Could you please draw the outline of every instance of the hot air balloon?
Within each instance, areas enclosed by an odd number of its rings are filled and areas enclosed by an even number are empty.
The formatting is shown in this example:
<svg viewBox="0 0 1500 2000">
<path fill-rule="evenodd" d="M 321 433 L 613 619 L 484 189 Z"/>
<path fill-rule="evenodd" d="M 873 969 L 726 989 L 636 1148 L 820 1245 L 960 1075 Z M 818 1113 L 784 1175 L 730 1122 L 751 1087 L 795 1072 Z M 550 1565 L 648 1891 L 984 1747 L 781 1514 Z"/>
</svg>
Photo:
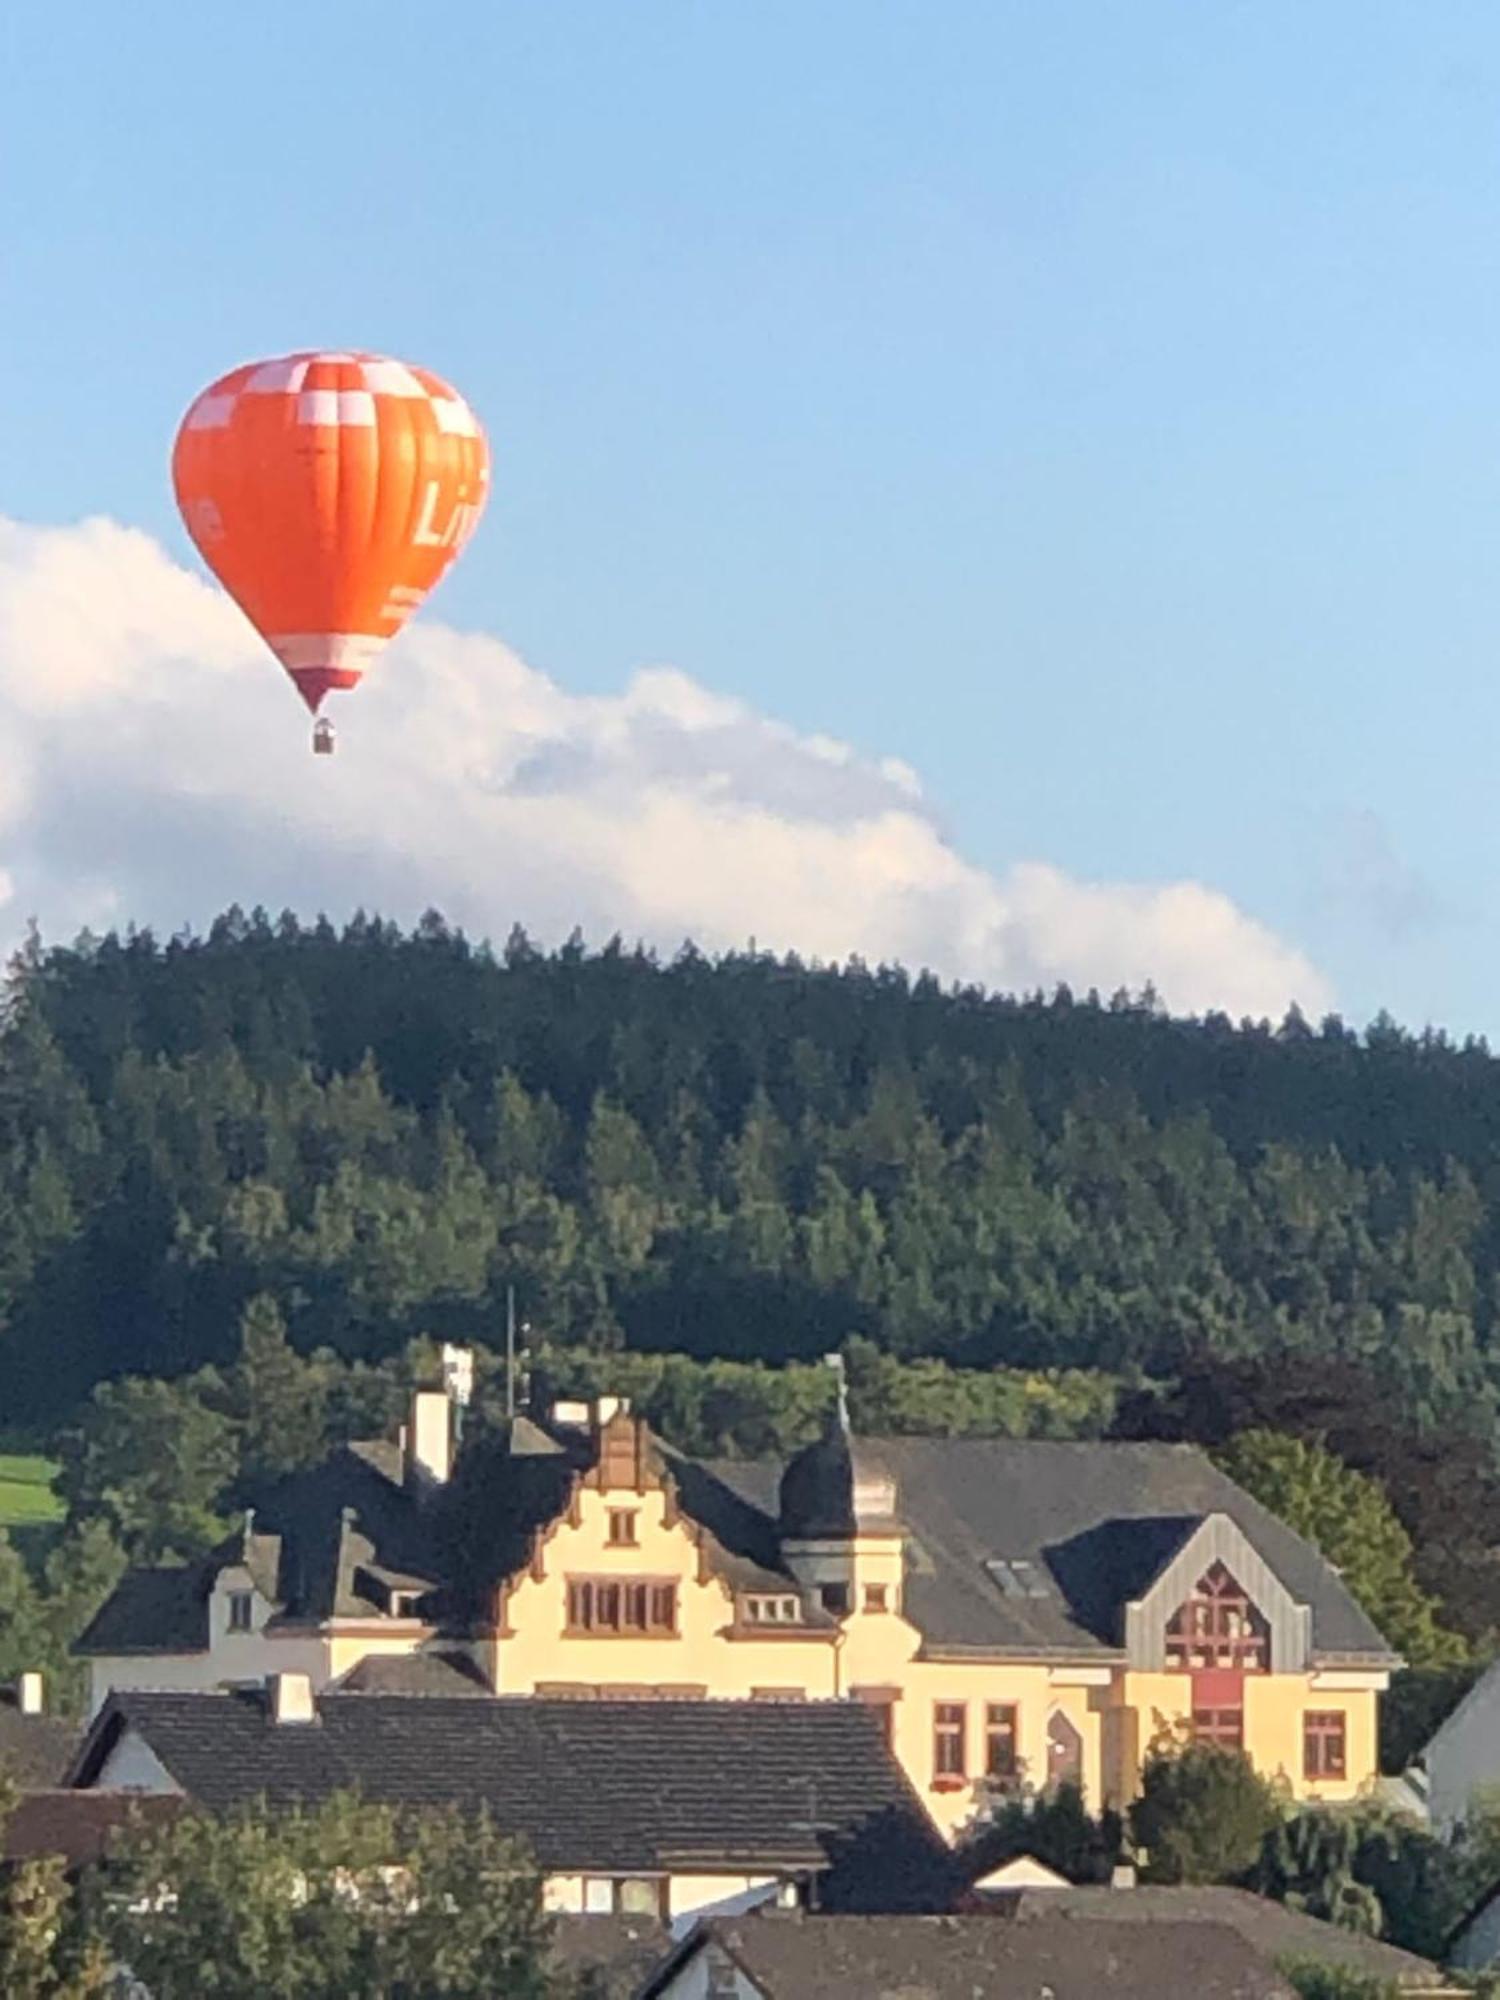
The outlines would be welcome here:
<svg viewBox="0 0 1500 2000">
<path fill-rule="evenodd" d="M 476 526 L 488 492 L 488 447 L 467 402 L 437 376 L 395 360 L 366 353 L 304 352 L 238 367 L 211 384 L 192 402 L 178 432 L 171 461 L 175 494 L 187 528 L 206 562 L 277 656 L 315 717 L 314 750 L 332 750 L 332 727 L 317 712 L 329 691 L 354 688 L 376 655 L 439 581 Z"/>
</svg>

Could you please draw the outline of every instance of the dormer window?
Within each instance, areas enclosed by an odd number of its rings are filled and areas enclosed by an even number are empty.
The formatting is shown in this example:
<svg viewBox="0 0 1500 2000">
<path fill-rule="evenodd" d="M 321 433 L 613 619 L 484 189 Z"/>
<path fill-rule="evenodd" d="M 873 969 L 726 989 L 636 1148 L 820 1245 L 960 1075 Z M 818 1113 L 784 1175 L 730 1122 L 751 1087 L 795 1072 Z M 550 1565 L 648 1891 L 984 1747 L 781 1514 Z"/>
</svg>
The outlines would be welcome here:
<svg viewBox="0 0 1500 2000">
<path fill-rule="evenodd" d="M 1270 1665 L 1269 1624 L 1224 1564 L 1216 1561 L 1200 1580 L 1194 1592 L 1165 1625 L 1165 1650 L 1167 1666 L 1180 1670 L 1230 1669 L 1245 1672 L 1267 1672 Z"/>
<path fill-rule="evenodd" d="M 230 1633 L 247 1634 L 253 1630 L 254 1592 L 247 1590 L 236 1590 L 228 1594 L 227 1629 Z"/>
<path fill-rule="evenodd" d="M 784 1625 L 801 1623 L 801 1601 L 793 1594 L 757 1594 L 745 1596 L 742 1600 L 743 1615 L 746 1623 L 769 1625 Z"/>
<path fill-rule="evenodd" d="M 423 1593 L 418 1591 L 393 1589 L 389 1595 L 389 1611 L 391 1616 L 398 1619 L 416 1619 L 419 1615 L 419 1605 Z"/>
</svg>

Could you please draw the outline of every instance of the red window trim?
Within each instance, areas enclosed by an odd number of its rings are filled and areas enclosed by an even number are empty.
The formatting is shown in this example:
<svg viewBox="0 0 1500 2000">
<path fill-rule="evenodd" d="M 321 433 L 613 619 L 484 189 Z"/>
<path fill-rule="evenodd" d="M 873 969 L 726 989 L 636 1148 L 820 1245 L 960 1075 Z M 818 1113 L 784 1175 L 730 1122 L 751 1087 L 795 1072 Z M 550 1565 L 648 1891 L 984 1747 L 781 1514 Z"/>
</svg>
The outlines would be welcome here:
<svg viewBox="0 0 1500 2000">
<path fill-rule="evenodd" d="M 1017 1777 L 1019 1766 L 1019 1709 L 1016 1703 L 987 1703 L 985 1714 L 985 1775 L 992 1780 L 1007 1780 Z M 997 1761 L 996 1748 L 1002 1743 L 1007 1746 L 1005 1755 Z"/>
<path fill-rule="evenodd" d="M 1339 1780 L 1347 1778 L 1347 1712 L 1343 1710 L 1305 1712 L 1303 1721 L 1304 1775 L 1307 1779 Z"/>
<path fill-rule="evenodd" d="M 968 1764 L 968 1703 L 950 1701 L 933 1703 L 933 1788 L 937 1790 L 953 1790 L 961 1788 L 967 1782 Z"/>
<path fill-rule="evenodd" d="M 678 1586 L 676 1580 L 645 1577 L 569 1577 L 566 1582 L 565 1631 L 567 1635 L 611 1638 L 676 1637 L 678 1630 Z"/>
</svg>

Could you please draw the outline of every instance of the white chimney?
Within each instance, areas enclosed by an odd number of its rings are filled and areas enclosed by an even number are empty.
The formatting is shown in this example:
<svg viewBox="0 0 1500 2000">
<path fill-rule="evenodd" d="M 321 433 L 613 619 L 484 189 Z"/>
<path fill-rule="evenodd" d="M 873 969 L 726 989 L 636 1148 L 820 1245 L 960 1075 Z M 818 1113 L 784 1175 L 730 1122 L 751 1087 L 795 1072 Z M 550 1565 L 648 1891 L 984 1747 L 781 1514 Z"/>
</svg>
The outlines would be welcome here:
<svg viewBox="0 0 1500 2000">
<path fill-rule="evenodd" d="M 595 1408 L 595 1423 L 601 1429 L 616 1415 L 629 1412 L 630 1406 L 630 1398 L 611 1395 L 600 1397 L 597 1401 Z"/>
<path fill-rule="evenodd" d="M 407 1475 L 415 1474 L 437 1484 L 444 1484 L 451 1474 L 453 1451 L 453 1419 L 452 1404 L 447 1393 L 441 1390 L 418 1390 L 412 1395 L 409 1420 L 404 1436 Z"/>
<path fill-rule="evenodd" d="M 475 1356 L 471 1348 L 445 1343 L 440 1351 L 444 1388 L 453 1403 L 461 1409 L 467 1408 L 472 1400 L 475 1369 Z"/>
<path fill-rule="evenodd" d="M 317 1721 L 311 1679 L 307 1674 L 283 1672 L 270 1675 L 267 1682 L 270 1713 L 273 1722 L 278 1725 L 308 1724 Z"/>
<path fill-rule="evenodd" d="M 555 1427 L 586 1430 L 590 1427 L 592 1418 L 589 1404 L 581 1401 L 560 1401 L 553 1404 L 551 1415 L 551 1421 Z"/>
<path fill-rule="evenodd" d="M 45 1695 L 43 1675 L 37 1670 L 28 1670 L 19 1674 L 16 1685 L 16 1705 L 20 1714 L 28 1716 L 39 1716 L 45 1711 Z"/>
</svg>

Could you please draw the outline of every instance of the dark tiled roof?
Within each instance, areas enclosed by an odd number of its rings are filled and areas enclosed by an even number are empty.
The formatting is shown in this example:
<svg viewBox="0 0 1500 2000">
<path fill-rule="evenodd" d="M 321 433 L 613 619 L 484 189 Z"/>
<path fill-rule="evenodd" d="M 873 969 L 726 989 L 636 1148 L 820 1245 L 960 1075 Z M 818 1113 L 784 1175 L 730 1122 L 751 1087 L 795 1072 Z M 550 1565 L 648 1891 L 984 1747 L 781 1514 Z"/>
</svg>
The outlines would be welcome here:
<svg viewBox="0 0 1500 2000">
<path fill-rule="evenodd" d="M 1088 1653 L 1120 1646 L 1122 1605 L 1140 1592 L 1209 1513 L 1227 1514 L 1295 1598 L 1311 1606 L 1313 1652 L 1332 1656 L 1389 1658 L 1389 1647 L 1318 1552 L 1271 1515 L 1192 1446 L 1154 1444 L 901 1438 L 860 1441 L 861 1462 L 895 1478 L 897 1512 L 911 1535 L 905 1601 L 908 1614 L 932 1646 L 991 1650 Z M 769 1524 L 775 1520 L 781 1469 L 775 1461 L 718 1461 L 706 1470 Z M 989 1560 L 1032 1563 L 1041 1595 L 1008 1594 L 985 1568 Z"/>
<path fill-rule="evenodd" d="M 1185 1922 L 1153 1928 L 1126 1924 L 1047 1922 L 1016 1926 L 994 1917 L 842 1917 L 777 1914 L 711 1921 L 699 1927 L 642 1989 L 641 2000 L 663 1994 L 673 1973 L 704 1949 L 720 1949 L 768 1994 L 809 2000 L 976 2000 L 976 1996 L 1050 1996 L 1053 2000 L 1244 2000 L 1295 2000 L 1294 1990 L 1270 1963 L 1231 1930 L 1216 1924 Z"/>
<path fill-rule="evenodd" d="M 24 1792 L 59 1785 L 79 1745 L 80 1731 L 77 1725 L 50 1715 L 23 1715 L 8 1699 L 0 1698 L 0 1778 L 7 1779 Z"/>
<path fill-rule="evenodd" d="M 208 1644 L 207 1601 L 212 1585 L 212 1572 L 201 1563 L 179 1567 L 128 1570 L 72 1648 L 79 1655 L 124 1654 L 147 1651 L 178 1652 L 206 1651 Z"/>
<path fill-rule="evenodd" d="M 161 1820 L 182 1810 L 182 1800 L 166 1796 L 151 1796 L 131 1791 L 87 1791 L 52 1789 L 27 1793 L 0 1829 L 0 1855 L 12 1862 L 52 1855 L 63 1856 L 71 1869 L 97 1860 L 119 1829 Z"/>
<path fill-rule="evenodd" d="M 554 1922 L 549 1957 L 553 1969 L 582 1986 L 583 2000 L 634 2000 L 642 1984 L 671 1948 L 671 1933 L 665 1925 L 645 1917 L 592 1915 L 559 1917 Z"/>
<path fill-rule="evenodd" d="M 191 1799 L 217 1810 L 263 1795 L 276 1804 L 356 1788 L 376 1801 L 488 1808 L 503 1831 L 524 1837 L 545 1870 L 709 1870 L 742 1862 L 793 1869 L 835 1863 L 839 1894 L 858 1907 L 904 1895 L 945 1908 L 953 1882 L 947 1854 L 870 1713 L 854 1703 L 771 1704 L 727 1701 L 577 1702 L 531 1697 L 489 1699 L 324 1694 L 312 1723 L 273 1723 L 259 1693 L 114 1693 L 96 1720 L 72 1774 L 73 1784 L 91 1785 L 122 1733 L 135 1730 Z"/>
<path fill-rule="evenodd" d="M 1228 1887 L 1144 1887 L 1125 1890 L 1080 1887 L 994 1892 L 994 1904 L 1006 1906 L 1021 1922 L 1051 1923 L 1061 1917 L 1174 1928 L 1185 1921 L 1228 1926 L 1268 1959 L 1314 1959 L 1426 1993 L 1441 1989 L 1441 1977 L 1431 1963 L 1411 1953 L 1307 1915 L 1247 1891 Z"/>
<path fill-rule="evenodd" d="M 997 1440 L 875 1439 L 800 1454 L 804 1522 L 836 1517 L 839 1497 L 822 1489 L 843 1477 L 870 1496 L 894 1481 L 896 1513 L 909 1532 L 905 1608 L 931 1649 L 1074 1656 L 1119 1650 L 1125 1603 L 1141 1594 L 1209 1514 L 1228 1515 L 1295 1599 L 1311 1607 L 1313 1655 L 1335 1660 L 1389 1661 L 1390 1651 L 1337 1576 L 1312 1547 L 1268 1513 L 1192 1446 Z M 215 1557 L 191 1569 L 128 1574 L 76 1647 L 87 1654 L 201 1650 L 206 1642 L 205 1602 L 215 1570 L 225 1560 L 248 1560 L 255 1574 L 274 1574 L 276 1600 L 286 1618 L 362 1617 L 385 1611 L 388 1586 L 436 1586 L 427 1610 L 450 1630 L 490 1616 L 495 1585 L 528 1562 L 534 1533 L 564 1512 L 581 1461 L 576 1450 L 539 1451 L 519 1420 L 511 1434 L 462 1455 L 450 1485 L 424 1497 L 402 1486 L 395 1447 L 359 1444 L 280 1484 L 255 1516 L 253 1535 L 233 1537 Z M 707 1565 L 739 1591 L 791 1588 L 779 1541 L 782 1468 L 777 1461 L 697 1463 L 655 1446 L 686 1515 L 703 1530 Z M 996 1565 L 1031 1565 L 1023 1587 Z"/>
<path fill-rule="evenodd" d="M 448 1652 L 421 1652 L 402 1655 L 369 1654 L 342 1676 L 336 1686 L 340 1692 L 416 1696 L 447 1696 L 471 1698 L 492 1693 L 490 1685 L 476 1665 L 465 1655 Z"/>
</svg>

